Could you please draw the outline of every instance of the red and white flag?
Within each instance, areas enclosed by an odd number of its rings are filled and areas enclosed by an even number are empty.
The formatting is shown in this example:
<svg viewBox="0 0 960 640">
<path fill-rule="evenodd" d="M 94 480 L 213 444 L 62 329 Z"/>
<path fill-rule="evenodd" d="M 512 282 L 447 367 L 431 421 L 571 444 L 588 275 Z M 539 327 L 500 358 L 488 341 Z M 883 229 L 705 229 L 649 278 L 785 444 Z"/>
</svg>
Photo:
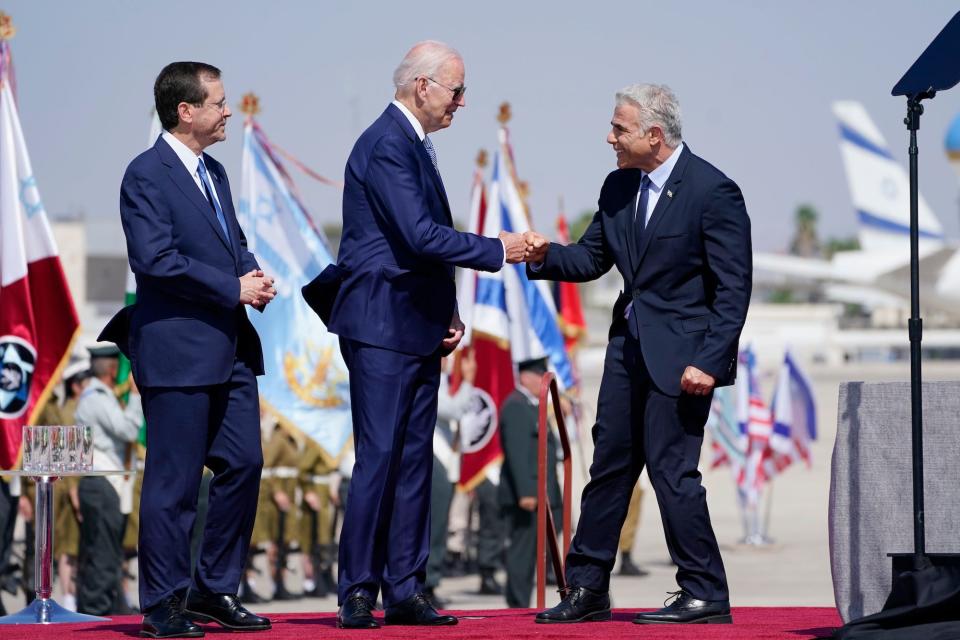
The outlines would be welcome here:
<svg viewBox="0 0 960 640">
<path fill-rule="evenodd" d="M 0 40 L 0 468 L 9 469 L 18 463 L 22 426 L 34 420 L 56 382 L 79 332 L 79 322 L 58 255 L 57 249 L 31 167 L 10 82 L 11 72 L 9 42 Z"/>
</svg>

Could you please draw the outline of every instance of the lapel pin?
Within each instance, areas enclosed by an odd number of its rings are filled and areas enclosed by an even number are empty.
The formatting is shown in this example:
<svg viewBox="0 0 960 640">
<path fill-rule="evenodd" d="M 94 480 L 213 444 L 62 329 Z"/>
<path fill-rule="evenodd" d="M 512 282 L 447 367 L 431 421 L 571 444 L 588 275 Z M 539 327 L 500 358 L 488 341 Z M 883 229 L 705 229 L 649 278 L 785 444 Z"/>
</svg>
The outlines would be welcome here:
<svg viewBox="0 0 960 640">
<path fill-rule="evenodd" d="M 666 194 L 668 198 L 672 198 L 673 197 L 673 193 L 671 190 L 667 190 Z"/>
</svg>

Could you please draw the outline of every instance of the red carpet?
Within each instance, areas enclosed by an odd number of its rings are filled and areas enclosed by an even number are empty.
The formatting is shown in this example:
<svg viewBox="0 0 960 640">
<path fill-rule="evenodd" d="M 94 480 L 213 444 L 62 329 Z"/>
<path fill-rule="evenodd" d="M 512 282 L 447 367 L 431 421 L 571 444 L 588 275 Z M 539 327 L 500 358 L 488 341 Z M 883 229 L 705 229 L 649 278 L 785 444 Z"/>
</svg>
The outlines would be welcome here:
<svg viewBox="0 0 960 640">
<path fill-rule="evenodd" d="M 633 611 L 614 611 L 614 621 L 565 625 L 542 625 L 533 623 L 533 611 L 513 610 L 471 611 L 455 612 L 462 617 L 458 626 L 429 629 L 413 627 L 386 627 L 379 630 L 340 630 L 335 627 L 335 613 L 292 613 L 270 615 L 275 627 L 271 631 L 232 637 L 262 640 L 332 638 L 410 638 L 516 640 L 526 638 L 620 638 L 693 639 L 697 640 L 784 639 L 800 640 L 829 637 L 841 623 L 837 610 L 830 608 L 776 608 L 747 607 L 733 609 L 734 625 L 654 626 L 632 624 Z M 0 627 L 0 640 L 74 639 L 91 640 L 107 640 L 137 637 L 141 617 L 124 616 L 99 624 L 49 625 L 44 627 L 31 625 Z M 208 637 L 226 638 L 226 632 L 214 625 L 204 625 Z"/>
</svg>

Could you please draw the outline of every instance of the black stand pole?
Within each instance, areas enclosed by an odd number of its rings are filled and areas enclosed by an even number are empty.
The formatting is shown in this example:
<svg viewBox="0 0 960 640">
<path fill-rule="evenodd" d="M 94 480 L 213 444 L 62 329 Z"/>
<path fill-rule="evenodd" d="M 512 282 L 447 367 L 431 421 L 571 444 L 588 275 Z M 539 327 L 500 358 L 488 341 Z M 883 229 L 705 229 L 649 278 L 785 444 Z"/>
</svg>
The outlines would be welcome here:
<svg viewBox="0 0 960 640">
<path fill-rule="evenodd" d="M 922 100 L 934 97 L 935 91 L 908 95 L 907 116 L 904 121 L 910 133 L 909 154 L 910 196 L 910 269 L 911 291 L 911 316 L 908 323 L 911 363 L 912 458 L 913 466 L 914 546 L 914 569 L 924 565 L 925 551 L 923 459 L 922 426 L 922 384 L 921 361 L 922 322 L 919 303 L 919 269 L 918 174 L 918 156 L 917 133 L 920 117 L 923 112 Z"/>
</svg>

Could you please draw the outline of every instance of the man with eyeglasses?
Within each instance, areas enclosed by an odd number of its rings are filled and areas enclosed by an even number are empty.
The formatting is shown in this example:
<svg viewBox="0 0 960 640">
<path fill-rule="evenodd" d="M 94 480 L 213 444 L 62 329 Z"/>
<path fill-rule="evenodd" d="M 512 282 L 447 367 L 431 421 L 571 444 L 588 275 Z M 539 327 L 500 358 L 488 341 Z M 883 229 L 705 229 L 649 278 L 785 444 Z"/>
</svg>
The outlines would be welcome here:
<svg viewBox="0 0 960 640">
<path fill-rule="evenodd" d="M 456 231 L 430 135 L 449 126 L 459 108 L 465 106 L 464 64 L 459 52 L 444 44 L 428 40 L 412 47 L 394 72 L 395 99 L 357 141 L 346 164 L 343 203 L 343 232 L 336 265 L 330 267 L 316 280 L 327 282 L 324 295 L 329 330 L 338 335 L 349 372 L 356 457 L 340 543 L 338 625 L 343 628 L 374 628 L 380 626 L 371 613 L 378 596 L 382 593 L 386 625 L 452 625 L 457 618 L 438 614 L 423 591 L 428 556 L 433 433 L 437 416 L 441 356 L 455 350 L 465 328 L 457 313 L 454 266 L 497 272 L 505 264 L 522 262 L 525 244 L 522 234 L 501 233 L 499 240 Z"/>
<path fill-rule="evenodd" d="M 215 622 L 230 630 L 267 630 L 271 621 L 248 612 L 236 598 L 255 516 L 262 461 L 256 375 L 264 374 L 260 341 L 247 316 L 246 305 L 261 311 L 274 296 L 273 279 L 261 271 L 238 224 L 225 169 L 203 150 L 225 138 L 226 120 L 231 116 L 218 68 L 200 62 L 174 62 L 162 69 L 154 85 L 156 109 L 164 130 L 152 148 L 139 155 L 128 166 L 121 186 L 120 209 L 130 264 L 137 281 L 137 302 L 118 313 L 103 331 L 101 339 L 117 343 L 129 357 L 140 390 L 147 427 L 147 449 L 140 512 L 139 564 L 140 605 L 145 614 L 140 635 L 157 638 L 203 636 L 203 631 L 195 622 Z M 190 542 L 203 466 L 213 470 L 205 531 L 195 570 L 191 576 Z"/>
</svg>

